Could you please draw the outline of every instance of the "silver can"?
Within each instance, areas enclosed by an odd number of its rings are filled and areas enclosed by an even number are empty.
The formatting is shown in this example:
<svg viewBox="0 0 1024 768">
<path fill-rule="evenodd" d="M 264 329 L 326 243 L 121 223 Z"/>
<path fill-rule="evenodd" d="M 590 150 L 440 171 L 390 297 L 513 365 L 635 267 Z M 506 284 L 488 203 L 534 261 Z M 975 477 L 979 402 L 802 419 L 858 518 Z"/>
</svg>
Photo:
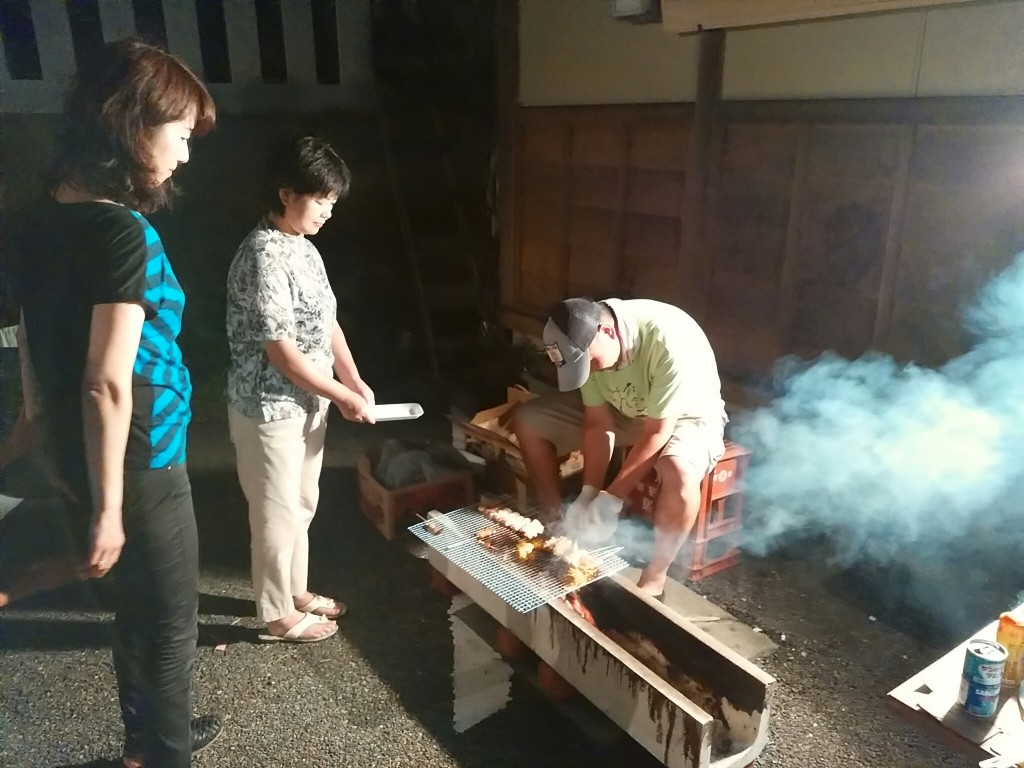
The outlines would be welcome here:
<svg viewBox="0 0 1024 768">
<path fill-rule="evenodd" d="M 983 718 L 991 717 L 996 713 L 1004 669 L 1008 653 L 1005 647 L 992 640 L 977 638 L 969 641 L 966 651 L 958 702 L 971 715 Z"/>
</svg>

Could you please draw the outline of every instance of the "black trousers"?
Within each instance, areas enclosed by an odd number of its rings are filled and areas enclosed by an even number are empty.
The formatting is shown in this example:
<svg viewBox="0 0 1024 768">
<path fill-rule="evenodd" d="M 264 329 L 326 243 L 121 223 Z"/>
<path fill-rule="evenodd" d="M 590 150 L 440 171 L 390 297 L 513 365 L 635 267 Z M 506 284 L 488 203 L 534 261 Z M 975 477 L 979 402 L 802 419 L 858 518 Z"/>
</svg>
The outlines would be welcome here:
<svg viewBox="0 0 1024 768">
<path fill-rule="evenodd" d="M 147 768 L 188 768 L 191 758 L 190 720 L 192 715 L 191 688 L 198 630 L 198 540 L 189 479 L 184 464 L 169 468 L 126 472 L 123 509 L 126 543 L 113 574 L 117 585 L 114 658 L 122 715 L 127 733 L 143 745 L 143 760 Z"/>
</svg>

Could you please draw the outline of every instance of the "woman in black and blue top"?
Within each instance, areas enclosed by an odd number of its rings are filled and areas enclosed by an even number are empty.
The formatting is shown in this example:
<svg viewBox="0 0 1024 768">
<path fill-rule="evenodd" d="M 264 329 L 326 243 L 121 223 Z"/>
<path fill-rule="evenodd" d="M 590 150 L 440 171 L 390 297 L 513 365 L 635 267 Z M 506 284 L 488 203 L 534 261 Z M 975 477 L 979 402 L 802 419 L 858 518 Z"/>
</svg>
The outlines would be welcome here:
<svg viewBox="0 0 1024 768">
<path fill-rule="evenodd" d="M 171 174 L 188 157 L 190 137 L 211 130 L 216 116 L 212 99 L 200 80 L 178 58 L 144 43 L 129 40 L 107 45 L 88 69 L 81 69 L 67 105 L 67 127 L 49 194 L 30 211 L 15 238 L 15 290 L 22 314 L 43 422 L 37 428 L 49 459 L 77 509 L 82 530 L 88 530 L 85 567 L 93 578 L 112 572 L 117 586 L 114 659 L 126 736 L 125 765 L 187 767 L 194 749 L 208 744 L 221 730 L 217 717 L 191 718 L 191 681 L 197 635 L 198 543 L 185 455 L 191 384 L 177 342 L 185 299 L 158 236 L 142 214 L 162 208 L 172 197 Z"/>
</svg>

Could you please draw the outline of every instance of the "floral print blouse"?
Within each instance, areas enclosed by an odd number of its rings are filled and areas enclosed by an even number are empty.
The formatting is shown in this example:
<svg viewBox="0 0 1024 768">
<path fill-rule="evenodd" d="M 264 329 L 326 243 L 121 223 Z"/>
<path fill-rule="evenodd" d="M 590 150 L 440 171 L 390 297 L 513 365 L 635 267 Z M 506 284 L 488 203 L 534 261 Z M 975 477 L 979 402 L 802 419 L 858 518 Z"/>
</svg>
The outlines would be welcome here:
<svg viewBox="0 0 1024 768">
<path fill-rule="evenodd" d="M 263 218 L 240 244 L 229 270 L 227 284 L 227 333 L 231 357 L 227 380 L 227 403 L 245 416 L 259 423 L 300 416 L 325 410 L 330 401 L 296 386 L 270 363 L 264 347 L 266 341 L 290 339 L 315 366 L 330 373 L 334 361 L 331 342 L 337 307 L 320 254 L 306 237 L 285 234 Z"/>
</svg>

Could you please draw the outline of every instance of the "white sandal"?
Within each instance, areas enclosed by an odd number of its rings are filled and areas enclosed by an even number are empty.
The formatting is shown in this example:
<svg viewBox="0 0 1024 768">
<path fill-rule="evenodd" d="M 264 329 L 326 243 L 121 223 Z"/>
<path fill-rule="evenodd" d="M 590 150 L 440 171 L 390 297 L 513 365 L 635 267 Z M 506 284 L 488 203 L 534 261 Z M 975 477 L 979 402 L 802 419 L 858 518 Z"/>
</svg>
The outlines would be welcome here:
<svg viewBox="0 0 1024 768">
<path fill-rule="evenodd" d="M 301 619 L 283 635 L 275 635 L 267 633 L 258 636 L 261 641 L 269 643 L 278 642 L 286 642 L 306 644 L 318 642 L 328 639 L 337 633 L 338 628 L 335 624 L 327 634 L 311 638 L 303 638 L 302 634 L 310 627 L 317 624 L 326 624 L 330 620 L 312 613 L 305 613 Z"/>
<path fill-rule="evenodd" d="M 312 592 L 312 598 L 300 607 L 296 607 L 296 610 L 309 614 L 319 615 L 331 620 L 336 620 L 347 614 L 347 606 L 343 603 L 332 598 L 326 597 Z M 324 613 L 317 614 L 316 611 L 333 611 L 337 609 L 337 614 L 333 615 L 328 615 Z"/>
</svg>

